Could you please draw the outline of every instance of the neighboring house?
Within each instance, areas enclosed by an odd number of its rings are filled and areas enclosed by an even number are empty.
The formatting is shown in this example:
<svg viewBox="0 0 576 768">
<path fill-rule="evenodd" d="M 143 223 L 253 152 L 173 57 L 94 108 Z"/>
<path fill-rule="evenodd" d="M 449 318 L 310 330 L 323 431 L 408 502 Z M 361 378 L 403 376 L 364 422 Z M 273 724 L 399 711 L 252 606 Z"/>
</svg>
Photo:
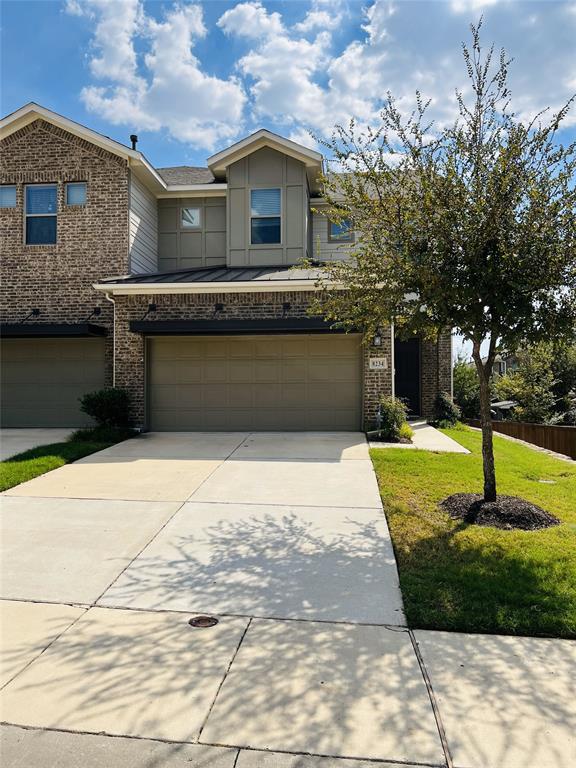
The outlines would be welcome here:
<svg viewBox="0 0 576 768">
<path fill-rule="evenodd" d="M 502 401 L 491 402 L 491 414 L 493 419 L 498 420 L 506 420 L 511 418 L 513 413 L 514 408 L 518 406 L 517 401 L 507 400 Z"/>
<path fill-rule="evenodd" d="M 505 353 L 495 355 L 495 357 L 492 368 L 492 374 L 499 376 L 503 376 L 514 371 L 518 368 L 518 362 L 516 356 Z M 487 359 L 485 356 L 482 360 L 485 363 Z"/>
<path fill-rule="evenodd" d="M 393 327 L 382 328 L 378 337 L 363 345 L 361 334 L 341 334 L 307 311 L 316 290 L 317 269 L 292 268 L 305 257 L 322 261 L 345 258 L 355 236 L 345 224 L 336 225 L 311 210 L 323 208 L 319 178 L 324 163 L 321 154 L 263 129 L 208 158 L 207 168 L 180 167 L 155 169 L 135 147 L 129 148 L 37 105 L 31 103 L 0 121 L 0 213 L 2 301 L 2 421 L 5 426 L 75 426 L 83 422 L 77 398 L 87 391 L 114 384 L 132 394 L 134 420 L 138 427 L 161 430 L 354 430 L 373 419 L 379 396 L 392 393 L 409 398 L 414 413 L 429 414 L 438 389 L 451 389 L 451 335 L 447 330 L 438 346 L 428 342 L 394 342 Z"/>
</svg>

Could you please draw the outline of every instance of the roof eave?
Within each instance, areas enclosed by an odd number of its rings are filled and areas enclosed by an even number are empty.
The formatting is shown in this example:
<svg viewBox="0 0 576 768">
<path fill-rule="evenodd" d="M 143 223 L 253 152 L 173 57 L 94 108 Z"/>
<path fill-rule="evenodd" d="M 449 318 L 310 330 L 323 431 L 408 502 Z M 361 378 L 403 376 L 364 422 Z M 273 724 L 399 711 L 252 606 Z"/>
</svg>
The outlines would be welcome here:
<svg viewBox="0 0 576 768">
<path fill-rule="evenodd" d="M 251 293 L 278 293 L 296 291 L 316 291 L 320 290 L 316 280 L 312 279 L 300 280 L 292 279 L 290 280 L 267 280 L 235 281 L 184 283 L 180 282 L 176 283 L 97 283 L 93 285 L 94 289 L 113 295 L 185 294 Z M 335 283 L 332 288 L 340 288 Z"/>
</svg>

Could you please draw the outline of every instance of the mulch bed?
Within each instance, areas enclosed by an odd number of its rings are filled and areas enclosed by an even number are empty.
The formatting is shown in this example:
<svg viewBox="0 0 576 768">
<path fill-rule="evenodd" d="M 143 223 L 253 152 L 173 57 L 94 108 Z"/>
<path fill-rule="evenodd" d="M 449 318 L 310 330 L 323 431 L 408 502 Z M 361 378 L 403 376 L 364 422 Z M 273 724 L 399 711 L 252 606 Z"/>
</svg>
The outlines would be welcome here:
<svg viewBox="0 0 576 768">
<path fill-rule="evenodd" d="M 510 496 L 498 496 L 495 502 L 484 502 L 483 497 L 478 494 L 457 493 L 448 497 L 440 503 L 441 507 L 448 512 L 453 519 L 461 519 L 468 523 L 484 526 L 489 526 L 507 530 L 517 529 L 530 531 L 543 529 L 560 524 L 560 520 L 536 505 L 518 497 Z"/>
</svg>

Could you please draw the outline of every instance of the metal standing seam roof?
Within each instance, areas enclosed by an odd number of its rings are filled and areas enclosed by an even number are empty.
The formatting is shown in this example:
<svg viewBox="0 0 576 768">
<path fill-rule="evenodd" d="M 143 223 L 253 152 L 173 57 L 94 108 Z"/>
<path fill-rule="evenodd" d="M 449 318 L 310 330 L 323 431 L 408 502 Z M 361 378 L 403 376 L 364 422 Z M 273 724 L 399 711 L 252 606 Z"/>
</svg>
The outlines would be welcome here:
<svg viewBox="0 0 576 768">
<path fill-rule="evenodd" d="M 167 185 L 211 184 L 216 180 L 210 169 L 206 167 L 184 166 L 174 166 L 176 167 L 155 168 Z"/>
<path fill-rule="evenodd" d="M 318 268 L 306 269 L 296 269 L 289 267 L 282 266 L 280 267 L 241 267 L 237 268 L 217 267 L 201 269 L 182 270 L 157 273 L 145 273 L 101 280 L 100 284 L 138 284 L 181 283 L 248 282 L 252 281 L 267 282 L 295 280 L 299 281 L 306 280 L 315 281 L 320 277 L 322 270 Z"/>
</svg>

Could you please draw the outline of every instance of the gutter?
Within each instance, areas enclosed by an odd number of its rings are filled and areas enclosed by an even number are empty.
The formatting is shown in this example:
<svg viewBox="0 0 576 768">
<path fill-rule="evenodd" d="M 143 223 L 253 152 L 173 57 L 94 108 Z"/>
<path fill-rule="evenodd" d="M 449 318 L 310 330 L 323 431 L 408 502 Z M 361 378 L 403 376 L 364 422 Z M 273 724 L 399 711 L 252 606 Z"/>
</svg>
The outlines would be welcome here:
<svg viewBox="0 0 576 768">
<path fill-rule="evenodd" d="M 93 288 L 106 294 L 118 295 L 183 294 L 255 293 L 305 291 L 317 292 L 323 289 L 313 280 L 297 280 L 260 281 L 228 281 L 224 282 L 170 283 L 163 282 L 153 283 L 103 283 L 93 284 Z M 344 285 L 336 284 L 332 288 L 344 289 Z"/>
</svg>

